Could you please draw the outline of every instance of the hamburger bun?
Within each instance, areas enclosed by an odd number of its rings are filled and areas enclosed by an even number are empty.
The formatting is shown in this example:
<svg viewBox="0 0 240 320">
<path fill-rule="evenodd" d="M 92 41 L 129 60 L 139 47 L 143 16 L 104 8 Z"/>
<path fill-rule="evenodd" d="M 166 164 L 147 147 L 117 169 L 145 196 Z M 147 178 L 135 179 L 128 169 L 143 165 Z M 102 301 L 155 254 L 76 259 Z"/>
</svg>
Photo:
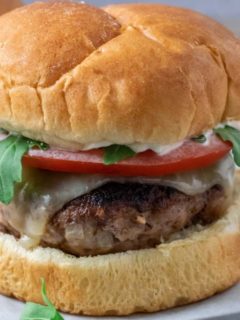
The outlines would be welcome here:
<svg viewBox="0 0 240 320">
<path fill-rule="evenodd" d="M 104 9 L 99 9 L 83 4 L 62 1 L 60 2 L 39 2 L 18 9 L 0 18 L 0 104 L 0 126 L 8 130 L 20 132 L 25 136 L 70 149 L 80 149 L 85 144 L 107 140 L 113 143 L 121 144 L 142 143 L 171 144 L 190 136 L 199 134 L 221 122 L 231 119 L 240 119 L 240 41 L 223 26 L 207 17 L 189 10 L 159 5 L 130 4 L 109 6 Z"/>
<path fill-rule="evenodd" d="M 231 286 L 240 280 L 240 257 L 239 253 L 240 241 L 240 173 L 236 179 L 233 203 L 226 212 L 223 218 L 201 230 L 193 229 L 183 234 L 178 234 L 178 239 L 158 246 L 152 249 L 146 249 L 105 255 L 93 257 L 76 257 L 68 255 L 59 250 L 40 247 L 30 251 L 22 248 L 12 236 L 0 234 L 0 292 L 6 295 L 13 296 L 21 300 L 42 303 L 40 288 L 40 278 L 42 277 L 46 280 L 48 294 L 50 299 L 58 309 L 66 312 L 89 315 L 125 315 L 138 312 L 152 312 L 197 301 L 206 298 Z"/>
</svg>

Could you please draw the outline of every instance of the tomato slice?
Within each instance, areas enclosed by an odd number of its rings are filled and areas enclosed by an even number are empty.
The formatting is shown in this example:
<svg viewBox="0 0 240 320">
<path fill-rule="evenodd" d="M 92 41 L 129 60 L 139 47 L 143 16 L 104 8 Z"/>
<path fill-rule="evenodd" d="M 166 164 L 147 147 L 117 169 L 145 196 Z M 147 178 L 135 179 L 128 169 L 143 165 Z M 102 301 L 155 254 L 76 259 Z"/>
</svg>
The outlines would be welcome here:
<svg viewBox="0 0 240 320">
<path fill-rule="evenodd" d="M 27 166 L 59 172 L 71 172 L 89 174 L 111 174 L 125 176 L 157 176 L 171 174 L 183 171 L 188 171 L 209 166 L 229 153 L 232 147 L 231 143 L 223 141 L 215 135 L 212 135 L 207 145 L 189 140 L 185 142 L 181 146 L 167 154 L 163 155 L 159 155 L 150 150 L 140 153 L 133 157 L 111 165 L 105 165 L 103 162 L 103 149 L 96 149 L 88 151 L 76 152 L 71 152 L 60 150 L 56 150 L 50 149 L 46 151 L 35 149 L 30 150 L 28 154 L 23 157 L 23 164 Z"/>
</svg>

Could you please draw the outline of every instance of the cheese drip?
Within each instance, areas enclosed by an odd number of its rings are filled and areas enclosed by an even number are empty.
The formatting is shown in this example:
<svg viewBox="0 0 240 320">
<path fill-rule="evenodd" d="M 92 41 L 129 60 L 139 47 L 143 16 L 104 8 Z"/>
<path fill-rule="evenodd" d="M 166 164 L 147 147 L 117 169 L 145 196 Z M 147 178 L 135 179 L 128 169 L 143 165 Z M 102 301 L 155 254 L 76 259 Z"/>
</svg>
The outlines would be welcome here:
<svg viewBox="0 0 240 320">
<path fill-rule="evenodd" d="M 121 177 L 98 175 L 86 175 L 63 173 L 58 173 L 34 169 L 25 168 L 23 175 L 23 182 L 16 186 L 15 195 L 14 199 L 10 205 L 3 205 L 4 218 L 9 224 L 23 236 L 21 242 L 29 247 L 38 245 L 44 233 L 48 220 L 69 201 L 73 199 L 89 192 L 111 181 L 122 183 L 129 182 L 134 182 L 150 184 L 155 184 L 172 187 L 186 194 L 191 195 L 202 193 L 210 188 L 214 185 L 218 184 L 228 188 L 233 185 L 233 180 L 235 167 L 231 157 L 227 156 L 226 158 L 207 168 L 196 170 L 191 172 L 179 173 L 173 175 L 158 177 Z"/>
</svg>

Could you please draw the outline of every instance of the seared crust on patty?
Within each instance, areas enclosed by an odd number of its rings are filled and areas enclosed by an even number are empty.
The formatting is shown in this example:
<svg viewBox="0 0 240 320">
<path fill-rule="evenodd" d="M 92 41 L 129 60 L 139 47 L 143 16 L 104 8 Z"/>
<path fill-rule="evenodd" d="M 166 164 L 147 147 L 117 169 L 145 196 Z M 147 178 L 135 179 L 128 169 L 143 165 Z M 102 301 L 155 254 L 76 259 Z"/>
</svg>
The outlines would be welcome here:
<svg viewBox="0 0 240 320">
<path fill-rule="evenodd" d="M 205 192 L 194 196 L 187 195 L 173 188 L 157 185 L 134 183 L 109 183 L 94 190 L 67 203 L 60 211 L 56 212 L 48 223 L 41 241 L 42 246 L 54 247 L 77 256 L 94 255 L 153 247 L 158 244 L 167 240 L 174 233 L 193 224 L 206 224 L 215 221 L 225 208 L 225 192 L 222 186 L 216 185 Z M 19 233 L 10 226 L 6 220 L 0 214 L 0 231 L 8 232 L 16 237 L 20 237 Z"/>
<path fill-rule="evenodd" d="M 129 250 L 152 247 L 159 243 L 168 239 L 170 235 L 194 223 L 209 223 L 215 220 L 221 211 L 221 207 L 224 201 L 224 192 L 222 187 L 216 186 L 201 194 L 190 196 L 182 193 L 173 188 L 155 185 L 132 183 L 121 184 L 119 183 L 109 183 L 66 204 L 63 209 L 56 213 L 48 224 L 43 240 L 43 244 L 47 246 L 59 248 L 64 251 L 78 256 L 85 255 L 94 255 L 112 252 L 119 252 Z"/>
</svg>

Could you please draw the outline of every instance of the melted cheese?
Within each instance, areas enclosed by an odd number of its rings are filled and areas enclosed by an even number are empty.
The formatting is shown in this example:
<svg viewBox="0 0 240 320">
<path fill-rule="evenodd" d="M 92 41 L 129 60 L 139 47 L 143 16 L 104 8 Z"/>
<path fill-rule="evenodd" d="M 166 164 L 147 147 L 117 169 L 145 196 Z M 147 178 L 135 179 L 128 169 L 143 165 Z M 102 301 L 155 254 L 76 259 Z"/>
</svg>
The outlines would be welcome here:
<svg viewBox="0 0 240 320">
<path fill-rule="evenodd" d="M 228 187 L 232 185 L 235 167 L 232 158 L 229 156 L 210 167 L 190 172 L 176 174 L 163 177 L 120 177 L 97 175 L 84 175 L 64 173 L 56 173 L 33 169 L 25 169 L 22 183 L 17 185 L 14 199 L 10 205 L 4 207 L 4 211 L 5 219 L 17 230 L 23 235 L 22 241 L 25 245 L 30 246 L 37 245 L 41 239 L 48 221 L 54 213 L 62 208 L 64 204 L 75 198 L 101 186 L 108 182 L 113 181 L 122 183 L 127 182 L 136 182 L 162 185 L 172 187 L 184 193 L 191 195 L 202 193 L 214 185 L 219 184 Z"/>
</svg>

